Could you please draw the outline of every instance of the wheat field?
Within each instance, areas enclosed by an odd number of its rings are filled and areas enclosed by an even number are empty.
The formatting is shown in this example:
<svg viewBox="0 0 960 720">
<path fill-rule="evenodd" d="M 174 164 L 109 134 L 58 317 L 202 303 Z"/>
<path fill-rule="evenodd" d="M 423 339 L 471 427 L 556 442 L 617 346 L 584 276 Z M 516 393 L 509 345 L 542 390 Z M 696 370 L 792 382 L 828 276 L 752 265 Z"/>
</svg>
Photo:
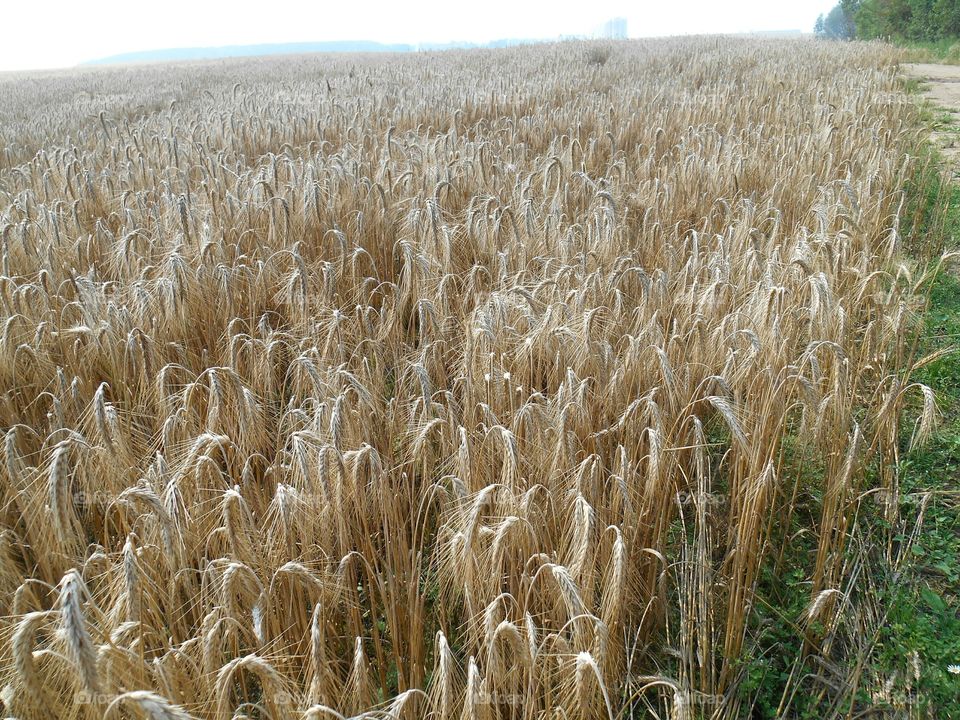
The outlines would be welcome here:
<svg viewBox="0 0 960 720">
<path fill-rule="evenodd" d="M 794 693 L 832 693 L 824 668 L 847 666 L 873 615 L 855 599 L 862 579 L 854 546 L 861 511 L 899 520 L 896 464 L 903 423 L 915 443 L 930 434 L 936 410 L 930 389 L 910 382 L 921 273 L 906 257 L 902 229 L 911 225 L 902 187 L 916 173 L 917 110 L 899 90 L 894 50 L 887 45 L 697 38 L 382 56 L 309 56 L 0 76 L 0 431 L 0 701 L 13 718 L 427 718 L 443 720 L 745 717 L 751 709 L 742 669 L 755 650 L 758 587 L 794 571 L 808 584 L 806 610 L 782 621 L 803 638 L 804 655 L 774 702 L 787 714 Z"/>
</svg>

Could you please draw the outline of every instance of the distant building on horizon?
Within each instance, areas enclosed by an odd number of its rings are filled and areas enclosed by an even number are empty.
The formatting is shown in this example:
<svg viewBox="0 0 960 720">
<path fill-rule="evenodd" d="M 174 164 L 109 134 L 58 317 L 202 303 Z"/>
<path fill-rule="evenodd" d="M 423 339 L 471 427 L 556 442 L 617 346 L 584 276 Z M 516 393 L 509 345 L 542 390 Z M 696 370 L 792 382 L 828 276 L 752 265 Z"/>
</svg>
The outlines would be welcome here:
<svg viewBox="0 0 960 720">
<path fill-rule="evenodd" d="M 627 39 L 627 19 L 623 17 L 617 17 L 609 20 L 604 24 L 602 31 L 602 37 L 609 39 Z"/>
</svg>

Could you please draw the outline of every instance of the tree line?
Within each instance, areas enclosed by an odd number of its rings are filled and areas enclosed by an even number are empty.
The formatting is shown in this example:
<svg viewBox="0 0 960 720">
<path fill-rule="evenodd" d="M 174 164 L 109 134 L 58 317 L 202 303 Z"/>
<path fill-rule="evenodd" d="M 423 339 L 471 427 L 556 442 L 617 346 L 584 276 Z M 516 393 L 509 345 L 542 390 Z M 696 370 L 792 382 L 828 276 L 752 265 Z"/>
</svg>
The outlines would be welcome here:
<svg viewBox="0 0 960 720">
<path fill-rule="evenodd" d="M 842 0 L 825 15 L 819 15 L 815 25 L 815 33 L 820 36 L 841 39 L 870 39 L 880 37 L 904 41 L 936 41 L 960 36 L 960 0 Z"/>
</svg>

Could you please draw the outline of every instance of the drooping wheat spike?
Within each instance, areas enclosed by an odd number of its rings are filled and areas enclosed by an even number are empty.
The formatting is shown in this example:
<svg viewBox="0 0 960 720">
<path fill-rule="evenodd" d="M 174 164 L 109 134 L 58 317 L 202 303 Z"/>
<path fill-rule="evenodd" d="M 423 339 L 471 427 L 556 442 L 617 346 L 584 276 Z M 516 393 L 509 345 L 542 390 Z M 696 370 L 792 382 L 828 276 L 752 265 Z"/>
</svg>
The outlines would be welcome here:
<svg viewBox="0 0 960 720">
<path fill-rule="evenodd" d="M 431 715 L 438 720 L 448 720 L 452 717 L 455 703 L 457 698 L 456 670 L 455 659 L 445 635 L 442 631 L 438 631 L 436 637 L 435 666 L 429 690 L 429 702 Z"/>
<path fill-rule="evenodd" d="M 11 639 L 11 648 L 13 656 L 13 666 L 17 678 L 21 683 L 33 706 L 42 706 L 44 701 L 42 683 L 38 674 L 34 658 L 34 650 L 37 632 L 48 620 L 51 614 L 47 611 L 35 611 L 26 614 L 19 619 Z"/>
<path fill-rule="evenodd" d="M 368 662 L 362 638 L 356 636 L 352 659 L 341 705 L 349 710 L 351 715 L 357 714 L 370 707 L 373 703 L 373 690 L 370 680 L 370 672 L 368 668 Z"/>
<path fill-rule="evenodd" d="M 148 720 L 195 720 L 195 717 L 181 707 L 171 703 L 165 698 L 153 692 L 140 690 L 121 693 L 114 698 L 107 707 L 103 716 L 105 720 L 117 717 L 122 717 L 121 710 L 126 704 L 135 708 Z"/>
<path fill-rule="evenodd" d="M 255 677 L 259 683 L 260 693 L 260 701 L 269 713 L 282 715 L 289 712 L 293 703 L 293 698 L 284 679 L 266 659 L 254 654 L 250 654 L 243 657 L 235 658 L 218 670 L 215 680 L 215 717 L 227 720 L 232 717 L 235 708 L 232 697 L 240 673 L 249 673 Z"/>
<path fill-rule="evenodd" d="M 77 570 L 73 569 L 67 572 L 60 581 L 57 605 L 59 612 L 59 627 L 68 657 L 78 673 L 81 687 L 88 693 L 99 694 L 100 686 L 97 667 L 97 653 L 87 627 L 87 621 L 83 608 L 89 597 L 85 583 Z"/>
</svg>

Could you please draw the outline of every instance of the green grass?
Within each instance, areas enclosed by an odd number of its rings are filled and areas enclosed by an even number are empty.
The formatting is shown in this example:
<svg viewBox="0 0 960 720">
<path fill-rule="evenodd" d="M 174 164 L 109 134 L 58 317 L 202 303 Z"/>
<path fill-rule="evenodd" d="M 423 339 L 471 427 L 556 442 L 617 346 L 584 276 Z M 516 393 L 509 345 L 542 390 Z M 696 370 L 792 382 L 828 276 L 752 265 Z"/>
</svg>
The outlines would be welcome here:
<svg viewBox="0 0 960 720">
<path fill-rule="evenodd" d="M 929 707 L 940 718 L 960 718 L 960 675 L 948 673 L 948 665 L 960 665 L 960 354 L 953 352 L 918 370 L 912 379 L 934 388 L 943 417 L 939 431 L 926 446 L 905 455 L 900 470 L 904 518 L 916 517 L 923 508 L 923 522 L 912 544 L 902 531 L 893 536 L 893 542 L 908 546 L 898 577 L 885 590 L 881 602 L 890 608 L 888 621 L 879 638 L 877 668 L 892 672 L 904 665 L 904 658 L 917 658 L 916 699 L 924 711 Z M 922 349 L 929 352 L 960 343 L 960 281 L 953 272 L 941 272 L 933 285 L 921 343 Z M 960 207 L 955 193 L 951 193 L 951 225 L 955 226 Z"/>
<path fill-rule="evenodd" d="M 940 351 L 946 353 L 915 371 L 909 380 L 930 386 L 936 395 L 942 423 L 933 438 L 922 448 L 907 450 L 913 428 L 909 420 L 903 424 L 903 457 L 899 469 L 901 497 L 901 524 L 891 528 L 879 519 L 872 519 L 878 530 L 885 529 L 895 567 L 878 584 L 877 606 L 887 609 L 886 621 L 881 627 L 870 668 L 877 676 L 889 678 L 914 717 L 960 718 L 960 675 L 948 672 L 948 665 L 960 665 L 960 353 L 954 351 L 960 344 L 960 264 L 944 266 L 929 286 L 929 304 L 920 328 L 918 358 Z M 927 145 L 922 152 L 928 161 L 908 189 L 910 196 L 909 230 L 910 246 L 920 263 L 935 263 L 937 254 L 958 249 L 960 237 L 960 186 L 945 177 L 936 148 Z M 932 110 L 925 119 L 932 128 L 956 130 L 949 115 Z"/>
<path fill-rule="evenodd" d="M 908 60 L 912 62 L 920 62 L 954 64 L 960 64 L 960 38 L 946 38 L 935 41 L 911 41 L 903 43 L 908 53 Z"/>
</svg>

